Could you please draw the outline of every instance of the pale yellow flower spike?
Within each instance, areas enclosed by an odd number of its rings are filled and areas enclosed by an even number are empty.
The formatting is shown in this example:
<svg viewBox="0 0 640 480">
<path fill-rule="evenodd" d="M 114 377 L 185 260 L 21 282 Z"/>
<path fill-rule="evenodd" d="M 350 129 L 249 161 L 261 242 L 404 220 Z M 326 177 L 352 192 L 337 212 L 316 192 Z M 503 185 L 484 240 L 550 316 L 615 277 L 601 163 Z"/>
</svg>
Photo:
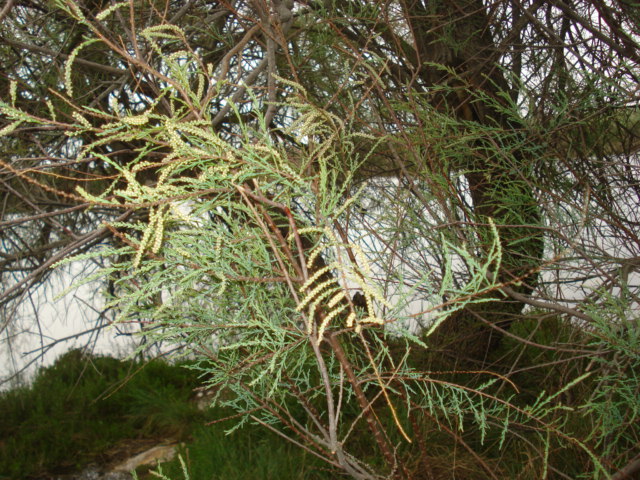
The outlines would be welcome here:
<svg viewBox="0 0 640 480">
<path fill-rule="evenodd" d="M 333 318 L 334 318 L 345 309 L 348 307 L 345 303 L 339 307 L 334 309 L 327 315 L 326 315 L 318 329 L 318 345 L 322 342 L 325 330 Z"/>
<path fill-rule="evenodd" d="M 306 305 L 318 296 L 322 291 L 334 283 L 331 279 L 327 281 L 323 282 L 318 285 L 306 294 L 302 300 L 299 303 L 296 308 L 297 311 L 302 311 Z"/>
<path fill-rule="evenodd" d="M 301 292 L 305 290 L 317 280 L 321 276 L 333 268 L 337 267 L 336 266 L 333 262 L 332 264 L 326 266 L 320 269 L 313 274 L 300 288 Z M 310 267 L 309 265 L 308 268 Z"/>
<path fill-rule="evenodd" d="M 308 315 L 308 317 L 306 327 L 306 333 L 307 335 L 311 335 L 313 333 L 314 317 L 313 315 Z"/>
<path fill-rule="evenodd" d="M 158 253 L 162 245 L 163 238 L 164 234 L 164 225 L 165 215 L 159 208 L 156 221 L 156 226 L 154 230 L 154 237 L 155 235 L 154 243 L 151 250 L 152 253 Z"/>
</svg>

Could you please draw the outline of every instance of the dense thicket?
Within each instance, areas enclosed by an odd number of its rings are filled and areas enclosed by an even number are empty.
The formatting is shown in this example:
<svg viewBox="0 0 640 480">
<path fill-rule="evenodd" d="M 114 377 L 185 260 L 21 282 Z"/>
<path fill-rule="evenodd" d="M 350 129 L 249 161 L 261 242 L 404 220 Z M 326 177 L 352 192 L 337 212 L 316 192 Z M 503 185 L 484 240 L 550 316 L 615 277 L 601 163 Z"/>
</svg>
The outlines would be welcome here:
<svg viewBox="0 0 640 480">
<path fill-rule="evenodd" d="M 637 94 L 640 16 L 626 1 L 486 1 L 479 0 L 333 1 L 253 0 L 242 1 L 16 2 L 3 9 L 2 138 L 2 325 L 17 324 L 16 308 L 49 273 L 52 264 L 79 254 L 76 261 L 100 263 L 111 304 L 122 322 L 139 322 L 147 338 L 180 344 L 199 356 L 225 402 L 246 413 L 243 419 L 274 428 L 354 478 L 475 478 L 620 478 L 638 468 L 638 349 L 639 187 Z M 364 456 L 362 441 L 375 452 Z"/>
</svg>

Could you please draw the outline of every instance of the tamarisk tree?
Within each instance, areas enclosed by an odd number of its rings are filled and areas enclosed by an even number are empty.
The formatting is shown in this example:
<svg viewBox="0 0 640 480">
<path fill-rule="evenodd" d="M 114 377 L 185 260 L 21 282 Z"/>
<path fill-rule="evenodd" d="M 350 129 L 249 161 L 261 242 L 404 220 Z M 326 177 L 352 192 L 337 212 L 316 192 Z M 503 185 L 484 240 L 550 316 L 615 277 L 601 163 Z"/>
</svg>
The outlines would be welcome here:
<svg viewBox="0 0 640 480">
<path fill-rule="evenodd" d="M 107 302 L 120 324 L 139 323 L 143 338 L 178 347 L 197 358 L 206 383 L 217 393 L 215 401 L 239 411 L 238 426 L 251 421 L 277 432 L 351 478 L 624 478 L 640 468 L 634 448 L 638 443 L 638 236 L 637 82 L 639 18 L 627 1 L 495 1 L 470 0 L 352 1 L 235 0 L 223 1 L 15 1 L 2 10 L 1 142 L 0 187 L 2 194 L 2 328 L 19 321 L 16 311 L 56 265 L 92 261 L 102 267 L 78 283 L 103 279 Z"/>
</svg>

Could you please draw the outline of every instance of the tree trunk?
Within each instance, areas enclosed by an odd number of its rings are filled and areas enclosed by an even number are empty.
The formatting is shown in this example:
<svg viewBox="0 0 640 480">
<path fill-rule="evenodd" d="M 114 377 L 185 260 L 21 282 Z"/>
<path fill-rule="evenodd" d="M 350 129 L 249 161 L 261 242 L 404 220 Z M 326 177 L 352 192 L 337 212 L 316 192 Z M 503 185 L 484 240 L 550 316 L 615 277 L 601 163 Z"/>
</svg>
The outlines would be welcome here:
<svg viewBox="0 0 640 480">
<path fill-rule="evenodd" d="M 544 246 L 540 226 L 540 213 L 529 175 L 530 154 L 515 146 L 502 155 L 497 151 L 494 132 L 514 133 L 523 128 L 522 122 L 513 115 L 507 115 L 501 107 L 504 97 L 510 93 L 508 84 L 497 63 L 499 55 L 489 29 L 490 21 L 481 0 L 424 0 L 405 4 L 405 15 L 410 20 L 420 63 L 419 76 L 427 86 L 446 86 L 445 93 L 433 95 L 433 106 L 440 110 L 445 110 L 459 120 L 488 126 L 486 139 L 478 140 L 475 153 L 464 166 L 473 206 L 472 213 L 480 240 L 485 240 L 490 245 L 491 236 L 487 224 L 491 218 L 498 229 L 502 251 L 502 259 L 498 281 L 508 283 L 518 293 L 529 295 L 536 283 Z M 436 345 L 464 355 L 473 360 L 483 359 L 487 353 L 499 344 L 501 333 L 488 324 L 506 329 L 521 312 L 524 305 L 520 302 L 507 299 L 474 304 L 453 314 L 440 328 L 433 339 Z M 435 63 L 447 68 L 435 68 Z"/>
</svg>

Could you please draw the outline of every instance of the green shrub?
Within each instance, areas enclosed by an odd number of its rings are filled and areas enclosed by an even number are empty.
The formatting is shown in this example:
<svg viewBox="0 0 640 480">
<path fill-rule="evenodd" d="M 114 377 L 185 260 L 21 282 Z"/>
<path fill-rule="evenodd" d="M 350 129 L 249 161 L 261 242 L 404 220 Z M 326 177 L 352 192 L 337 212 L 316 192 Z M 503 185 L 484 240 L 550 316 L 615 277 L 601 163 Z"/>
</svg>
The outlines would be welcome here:
<svg viewBox="0 0 640 480">
<path fill-rule="evenodd" d="M 153 361 L 146 364 L 87 354 L 77 350 L 73 350 L 60 357 L 52 366 L 41 369 L 31 386 L 4 392 L 0 397 L 0 438 L 4 439 L 0 444 L 0 474 L 15 479 L 48 472 L 62 473 L 76 470 L 91 461 L 104 457 L 103 453 L 121 439 L 158 438 L 170 437 L 185 438 L 192 422 L 202 421 L 203 415 L 188 401 L 196 382 L 195 374 L 186 369 L 159 361 Z"/>
</svg>

